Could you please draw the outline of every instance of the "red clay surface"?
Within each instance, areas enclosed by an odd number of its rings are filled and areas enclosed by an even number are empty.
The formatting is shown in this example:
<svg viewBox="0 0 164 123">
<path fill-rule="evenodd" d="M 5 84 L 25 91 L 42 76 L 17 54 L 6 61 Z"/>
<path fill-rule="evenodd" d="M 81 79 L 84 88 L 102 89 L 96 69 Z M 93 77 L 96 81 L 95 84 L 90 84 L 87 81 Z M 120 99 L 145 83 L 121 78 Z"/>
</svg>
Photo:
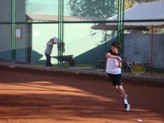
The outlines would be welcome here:
<svg viewBox="0 0 164 123">
<path fill-rule="evenodd" d="M 131 112 L 125 112 L 119 96 L 116 92 L 110 81 L 106 77 L 102 77 L 94 75 L 69 74 L 65 74 L 53 72 L 40 71 L 23 69 L 13 69 L 4 67 L 0 67 L 0 123 L 133 123 L 137 122 L 137 119 L 141 119 L 143 123 L 164 123 L 164 84 L 158 84 L 154 82 L 142 81 L 133 81 L 125 80 L 124 85 L 129 97 L 129 101 L 131 104 L 132 108 Z"/>
</svg>

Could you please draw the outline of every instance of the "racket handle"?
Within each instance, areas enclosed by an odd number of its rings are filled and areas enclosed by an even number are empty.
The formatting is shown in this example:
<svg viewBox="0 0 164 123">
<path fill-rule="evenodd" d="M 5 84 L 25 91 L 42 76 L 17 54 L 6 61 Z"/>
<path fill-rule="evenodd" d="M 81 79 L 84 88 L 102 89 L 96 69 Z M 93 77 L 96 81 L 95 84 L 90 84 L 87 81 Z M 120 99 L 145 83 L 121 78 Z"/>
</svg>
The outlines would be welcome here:
<svg viewBox="0 0 164 123">
<path fill-rule="evenodd" d="M 119 62 L 123 62 L 122 58 L 121 60 L 118 58 L 115 59 L 119 61 Z"/>
</svg>

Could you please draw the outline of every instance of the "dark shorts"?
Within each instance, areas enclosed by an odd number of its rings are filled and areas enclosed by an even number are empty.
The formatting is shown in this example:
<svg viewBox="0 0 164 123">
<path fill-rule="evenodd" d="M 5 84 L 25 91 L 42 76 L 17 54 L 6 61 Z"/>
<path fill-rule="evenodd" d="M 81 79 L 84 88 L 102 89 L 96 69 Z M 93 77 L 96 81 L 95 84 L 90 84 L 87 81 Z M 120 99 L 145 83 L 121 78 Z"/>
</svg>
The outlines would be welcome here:
<svg viewBox="0 0 164 123">
<path fill-rule="evenodd" d="M 110 79 L 111 80 L 113 85 L 115 86 L 118 85 L 118 86 L 123 84 L 121 74 L 109 74 L 108 72 L 108 75 Z"/>
</svg>

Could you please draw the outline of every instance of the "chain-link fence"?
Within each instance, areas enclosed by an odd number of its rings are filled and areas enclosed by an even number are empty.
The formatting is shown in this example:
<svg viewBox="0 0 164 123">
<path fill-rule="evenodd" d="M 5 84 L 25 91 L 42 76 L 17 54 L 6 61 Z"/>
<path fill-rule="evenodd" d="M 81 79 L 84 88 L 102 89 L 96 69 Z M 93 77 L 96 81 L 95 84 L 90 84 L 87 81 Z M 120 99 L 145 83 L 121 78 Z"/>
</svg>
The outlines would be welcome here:
<svg viewBox="0 0 164 123">
<path fill-rule="evenodd" d="M 143 2 L 139 1 L 113 0 L 44 0 L 0 0 L 0 29 L 0 59 L 24 63 L 41 64 L 45 65 L 46 58 L 44 53 L 47 41 L 53 37 L 57 37 L 60 42 L 65 44 L 64 47 L 59 48 L 56 44 L 53 48 L 51 61 L 54 66 L 59 65 L 65 67 L 70 65 L 75 66 L 89 66 L 96 69 L 97 68 L 104 69 L 106 60 L 105 55 L 106 51 L 110 48 L 111 43 L 114 41 L 120 41 L 122 44 L 122 57 L 131 62 L 142 62 L 147 68 L 145 74 L 162 76 L 164 72 L 164 64 L 163 66 L 164 56 L 163 54 L 164 50 L 164 38 L 163 31 L 164 20 L 163 9 L 164 1 Z M 128 68 L 124 67 L 122 71 L 129 73 Z M 70 62 L 71 58 L 75 63 Z M 122 11 L 128 9 L 124 12 Z"/>
</svg>

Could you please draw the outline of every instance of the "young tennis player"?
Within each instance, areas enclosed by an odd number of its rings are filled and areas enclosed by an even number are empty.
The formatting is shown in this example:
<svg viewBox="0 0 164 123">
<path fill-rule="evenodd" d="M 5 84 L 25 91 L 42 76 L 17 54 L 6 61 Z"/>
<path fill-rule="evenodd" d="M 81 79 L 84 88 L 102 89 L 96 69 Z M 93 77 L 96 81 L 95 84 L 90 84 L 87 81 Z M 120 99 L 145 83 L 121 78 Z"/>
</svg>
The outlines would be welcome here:
<svg viewBox="0 0 164 123">
<path fill-rule="evenodd" d="M 120 95 L 124 105 L 125 109 L 125 111 L 130 111 L 130 104 L 129 104 L 127 99 L 127 95 L 123 87 L 123 83 L 121 77 L 121 73 L 122 61 L 121 63 L 122 57 L 121 59 L 119 51 L 120 49 L 120 43 L 118 42 L 113 42 L 110 49 L 109 49 L 105 55 L 107 59 L 106 66 L 106 72 L 108 75 L 113 84 L 113 87 L 114 85 L 117 91 Z"/>
</svg>

